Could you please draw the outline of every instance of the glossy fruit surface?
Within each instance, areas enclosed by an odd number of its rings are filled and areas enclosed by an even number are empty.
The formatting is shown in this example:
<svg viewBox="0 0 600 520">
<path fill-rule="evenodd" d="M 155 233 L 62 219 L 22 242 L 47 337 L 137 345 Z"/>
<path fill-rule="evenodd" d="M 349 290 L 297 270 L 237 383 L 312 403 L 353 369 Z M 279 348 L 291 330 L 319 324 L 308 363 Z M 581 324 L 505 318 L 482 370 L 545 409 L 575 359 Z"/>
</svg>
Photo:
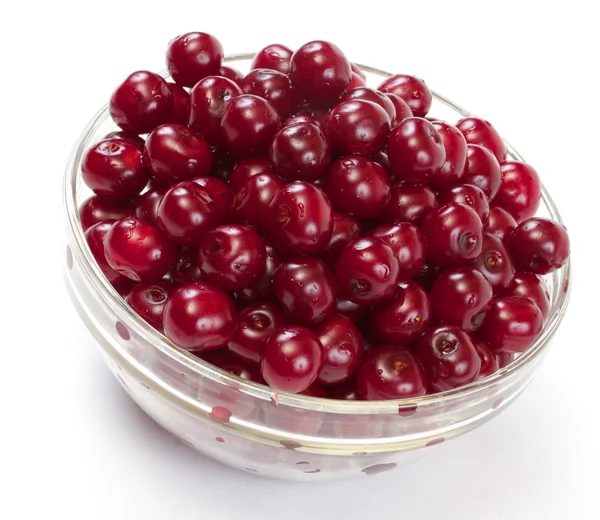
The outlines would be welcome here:
<svg viewBox="0 0 600 520">
<path fill-rule="evenodd" d="M 212 199 L 216 207 L 219 222 L 227 221 L 230 206 L 233 195 L 227 184 L 223 181 L 213 177 L 200 177 L 193 180 L 193 182 L 205 190 Z"/>
<path fill-rule="evenodd" d="M 168 187 L 157 186 L 145 192 L 136 199 L 135 216 L 155 226 L 158 226 L 158 208 L 163 197 L 168 190 Z"/>
<path fill-rule="evenodd" d="M 177 124 L 187 125 L 189 119 L 190 101 L 190 96 L 186 89 L 180 85 L 175 83 L 167 82 L 168 87 L 171 92 L 173 99 L 173 106 L 167 122 Z"/>
<path fill-rule="evenodd" d="M 88 228 L 85 233 L 86 240 L 92 254 L 96 262 L 107 279 L 111 282 L 115 281 L 122 277 L 122 276 L 113 269 L 107 262 L 104 248 L 105 236 L 116 220 L 106 220 L 97 223 Z"/>
<path fill-rule="evenodd" d="M 177 257 L 170 271 L 170 276 L 174 284 L 178 286 L 187 284 L 187 283 L 201 280 L 202 274 L 197 263 L 197 247 L 180 247 L 177 253 Z"/>
<path fill-rule="evenodd" d="M 500 188 L 496 196 L 493 201 L 494 205 L 503 208 L 513 216 L 517 222 L 519 222 L 534 215 L 538 209 L 541 198 L 541 183 L 537 173 L 529 164 L 513 161 L 501 163 L 501 170 L 502 180 Z"/>
<path fill-rule="evenodd" d="M 502 293 L 502 296 L 512 296 L 530 299 L 537 305 L 541 312 L 544 321 L 547 319 L 550 311 L 550 295 L 547 286 L 541 277 L 535 274 L 527 272 L 517 272 L 514 276 L 506 288 Z"/>
<path fill-rule="evenodd" d="M 464 184 L 471 184 L 478 187 L 485 193 L 490 201 L 496 196 L 502 181 L 502 175 L 500 169 L 500 164 L 492 152 L 487 148 L 481 145 L 469 144 L 467 147 L 467 159 L 462 180 Z"/>
<path fill-rule="evenodd" d="M 403 99 L 408 105 L 412 111 L 415 117 L 425 117 L 430 109 L 433 98 L 432 93 L 423 80 L 413 76 L 401 74 L 396 74 L 386 79 L 379 85 L 378 90 L 387 93 L 391 93 L 396 95 Z"/>
<path fill-rule="evenodd" d="M 492 234 L 502 241 L 505 242 L 517 226 L 517 223 L 510 213 L 499 207 L 495 206 L 490 208 L 490 215 L 484 227 L 484 231 Z"/>
<path fill-rule="evenodd" d="M 359 87 L 352 89 L 348 89 L 344 95 L 340 98 L 340 102 L 344 102 L 354 100 L 360 100 L 369 101 L 379 105 L 385 110 L 389 117 L 390 123 L 396 120 L 396 112 L 394 104 L 390 98 L 385 94 L 372 88 L 364 87 Z"/>
<path fill-rule="evenodd" d="M 242 89 L 245 94 L 250 94 L 258 96 L 268 101 L 282 118 L 286 117 L 295 107 L 297 103 L 297 96 L 287 75 L 277 71 L 266 69 L 254 69 L 249 72 L 244 79 L 242 85 Z"/>
<path fill-rule="evenodd" d="M 390 199 L 382 218 L 387 222 L 408 222 L 413 224 L 419 226 L 432 209 L 439 205 L 436 195 L 432 190 L 423 184 L 417 185 L 406 183 L 399 183 L 392 186 L 391 190 Z"/>
<path fill-rule="evenodd" d="M 135 214 L 135 204 L 132 200 L 126 199 L 120 199 L 116 200 L 109 197 L 102 197 L 94 195 L 82 203 L 79 209 L 79 215 L 82 227 L 84 231 L 88 229 L 95 224 L 108 220 L 118 220 L 124 217 Z"/>
<path fill-rule="evenodd" d="M 235 193 L 252 177 L 261 173 L 273 173 L 268 158 L 248 158 L 236 162 L 236 163 L 232 170 L 228 180 L 229 187 L 232 192 Z"/>
<path fill-rule="evenodd" d="M 186 87 L 192 87 L 205 77 L 219 74 L 223 56 L 223 49 L 219 41 L 212 35 L 201 32 L 190 32 L 174 38 L 169 44 L 167 50 L 167 65 L 171 76 L 175 82 Z"/>
<path fill-rule="evenodd" d="M 467 156 L 467 143 L 463 135 L 457 128 L 450 124 L 442 121 L 434 121 L 432 124 L 440 136 L 445 150 L 445 159 L 440 169 L 434 172 L 429 179 L 429 185 L 435 189 L 448 188 L 460 182 L 464 173 Z"/>
<path fill-rule="evenodd" d="M 423 235 L 419 228 L 407 222 L 399 222 L 392 224 L 384 224 L 372 229 L 367 232 L 366 236 L 380 239 L 390 246 L 398 260 L 399 268 L 399 276 L 401 280 L 411 278 L 419 274 L 425 262 L 426 256 L 426 247 Z"/>
<path fill-rule="evenodd" d="M 480 358 L 481 363 L 479 372 L 475 380 L 477 381 L 495 373 L 499 368 L 498 360 L 494 352 L 488 344 L 482 341 L 474 340 L 474 344 Z"/>
<path fill-rule="evenodd" d="M 324 248 L 320 256 L 329 266 L 333 268 L 343 248 L 361 235 L 362 230 L 359 222 L 351 215 L 334 211 L 332 216 L 333 220 L 333 224 L 332 233 L 328 242 Z"/>
<path fill-rule="evenodd" d="M 252 177 L 236 192 L 231 202 L 230 213 L 232 220 L 238 223 L 251 226 L 257 229 L 264 229 L 265 212 L 272 197 L 277 191 L 285 186 L 285 182 L 279 177 L 273 173 L 263 173 Z"/>
<path fill-rule="evenodd" d="M 279 44 L 271 44 L 260 50 L 254 57 L 251 63 L 250 69 L 269 69 L 281 72 L 281 73 L 288 74 L 290 66 L 290 62 L 293 52 L 289 47 Z"/>
<path fill-rule="evenodd" d="M 272 286 L 272 280 L 276 271 L 283 259 L 281 252 L 270 244 L 265 242 L 266 259 L 265 263 L 265 267 L 259 278 L 252 284 L 241 289 L 236 294 L 240 301 L 247 302 L 255 302 L 265 300 L 276 300 Z"/>
<path fill-rule="evenodd" d="M 137 285 L 128 294 L 126 298 L 127 303 L 147 322 L 160 332 L 163 332 L 163 312 L 170 293 L 173 288 L 172 283 L 162 280 L 151 282 L 144 282 Z"/>
<path fill-rule="evenodd" d="M 499 162 L 506 160 L 507 150 L 504 142 L 499 135 L 497 131 L 488 121 L 475 117 L 460 119 L 456 126 L 464 134 L 467 143 L 479 145 L 486 147 L 493 153 Z"/>
<path fill-rule="evenodd" d="M 489 217 L 490 209 L 488 200 L 484 192 L 479 188 L 473 185 L 467 184 L 460 184 L 440 191 L 438 195 L 438 200 L 440 204 L 445 204 L 453 202 L 463 204 L 468 206 L 475 210 L 484 225 Z"/>
<path fill-rule="evenodd" d="M 481 255 L 473 262 L 473 267 L 484 275 L 491 285 L 493 290 L 496 294 L 502 291 L 511 281 L 515 273 L 515 269 L 510 255 L 504 244 L 495 236 L 485 232 L 483 240 L 483 246 Z"/>
</svg>

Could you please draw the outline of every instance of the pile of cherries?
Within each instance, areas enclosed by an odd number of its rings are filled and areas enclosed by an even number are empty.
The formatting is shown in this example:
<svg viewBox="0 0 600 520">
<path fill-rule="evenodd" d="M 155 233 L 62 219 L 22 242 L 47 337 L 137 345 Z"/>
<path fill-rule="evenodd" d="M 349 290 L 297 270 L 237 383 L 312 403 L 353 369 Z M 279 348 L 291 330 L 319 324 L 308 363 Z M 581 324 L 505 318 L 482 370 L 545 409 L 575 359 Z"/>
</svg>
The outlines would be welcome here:
<svg viewBox="0 0 600 520">
<path fill-rule="evenodd" d="M 95 194 L 81 205 L 80 215 L 90 249 L 107 278 L 138 314 L 177 345 L 238 376 L 285 391 L 335 399 L 401 399 L 453 389 L 488 376 L 533 344 L 549 314 L 550 298 L 542 276 L 561 267 L 569 256 L 569 241 L 564 226 L 535 216 L 542 193 L 537 171 L 523 162 L 508 161 L 504 142 L 490 122 L 471 116 L 454 125 L 427 116 L 433 97 L 423 80 L 405 74 L 392 75 L 375 89 L 366 87 L 364 74 L 334 44 L 315 40 L 293 51 L 283 45 L 269 45 L 256 55 L 247 76 L 222 64 L 222 45 L 212 35 L 196 32 L 176 37 L 167 48 L 167 64 L 173 83 L 150 71 L 134 71 L 112 94 L 109 113 L 120 128 L 87 150 L 82 164 L 83 180 Z"/>
</svg>

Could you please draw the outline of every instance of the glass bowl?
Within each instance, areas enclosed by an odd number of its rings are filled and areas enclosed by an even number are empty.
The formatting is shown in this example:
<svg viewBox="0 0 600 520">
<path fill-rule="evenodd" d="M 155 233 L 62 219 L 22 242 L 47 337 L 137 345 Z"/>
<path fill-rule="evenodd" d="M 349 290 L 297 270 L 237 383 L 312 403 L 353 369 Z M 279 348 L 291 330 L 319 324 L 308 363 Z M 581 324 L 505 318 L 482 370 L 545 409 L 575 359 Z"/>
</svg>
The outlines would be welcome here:
<svg viewBox="0 0 600 520">
<path fill-rule="evenodd" d="M 497 415 L 519 396 L 533 377 L 545 356 L 551 338 L 565 313 L 569 296 L 569 262 L 546 278 L 551 297 L 551 311 L 545 327 L 533 346 L 495 374 L 459 389 L 413 399 L 393 401 L 338 401 L 287 394 L 233 376 L 178 348 L 134 313 L 108 282 L 96 264 L 86 242 L 78 214 L 78 206 L 91 194 L 81 179 L 81 159 L 86 149 L 116 127 L 110 118 L 106 105 L 89 123 L 78 140 L 67 165 L 64 181 L 64 199 L 66 214 L 65 279 L 73 304 L 96 340 L 108 367 L 137 404 L 159 424 L 186 444 L 202 453 L 237 469 L 269 477 L 306 481 L 342 479 L 369 475 L 394 469 L 426 453 L 431 446 L 448 441 L 477 427 Z M 471 114 L 436 93 L 430 115 L 452 122 Z M 561 222 L 560 214 L 544 188 L 539 214 Z M 227 57 L 225 62 L 243 71 L 248 71 L 252 53 Z M 388 73 L 361 65 L 370 86 L 376 86 Z M 513 148 L 508 146 L 511 159 L 524 160 Z"/>
</svg>

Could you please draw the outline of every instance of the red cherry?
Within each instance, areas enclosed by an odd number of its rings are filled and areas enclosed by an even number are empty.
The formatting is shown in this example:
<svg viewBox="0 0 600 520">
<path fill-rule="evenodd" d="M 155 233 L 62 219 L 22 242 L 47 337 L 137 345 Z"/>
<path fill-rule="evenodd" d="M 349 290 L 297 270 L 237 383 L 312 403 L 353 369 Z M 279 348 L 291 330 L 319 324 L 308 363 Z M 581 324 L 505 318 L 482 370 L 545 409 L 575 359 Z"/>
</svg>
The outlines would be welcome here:
<svg viewBox="0 0 600 520">
<path fill-rule="evenodd" d="M 467 184 L 461 184 L 443 190 L 438 193 L 438 200 L 440 204 L 445 204 L 453 202 L 463 204 L 473 208 L 480 218 L 482 223 L 486 223 L 489 217 L 490 209 L 487 197 L 481 189 L 473 185 Z"/>
<path fill-rule="evenodd" d="M 105 236 L 116 220 L 104 220 L 106 221 L 96 223 L 87 229 L 85 233 L 85 237 L 91 252 L 101 270 L 109 281 L 114 282 L 123 277 L 113 269 L 111 267 L 107 261 L 104 248 Z"/>
<path fill-rule="evenodd" d="M 334 267 L 337 260 L 343 248 L 361 235 L 361 227 L 358 221 L 353 217 L 345 213 L 339 213 L 334 211 L 332 216 L 333 220 L 333 227 L 331 236 L 327 244 L 321 253 L 321 257 L 330 267 Z"/>
<path fill-rule="evenodd" d="M 526 272 L 520 272 L 515 274 L 513 278 L 502 293 L 503 296 L 511 296 L 525 298 L 529 299 L 537 305 L 541 312 L 544 322 L 548 317 L 551 305 L 550 295 L 547 286 L 541 277 L 535 274 Z"/>
<path fill-rule="evenodd" d="M 135 203 L 131 200 L 125 199 L 121 200 L 117 200 L 107 197 L 102 197 L 94 195 L 83 202 L 79 209 L 79 216 L 83 230 L 85 231 L 95 224 L 108 220 L 117 220 L 135 214 Z"/>
<path fill-rule="evenodd" d="M 400 183 L 394 185 L 391 190 L 390 199 L 383 216 L 383 220 L 387 222 L 408 222 L 413 224 L 419 226 L 432 209 L 437 207 L 439 204 L 436 196 L 431 189 L 424 185 L 414 185 L 406 183 Z"/>
<path fill-rule="evenodd" d="M 169 117 L 167 122 L 176 124 L 187 125 L 189 119 L 190 103 L 190 96 L 186 89 L 180 85 L 175 83 L 167 82 L 168 87 L 171 92 L 173 99 L 173 105 L 170 117 Z"/>
<path fill-rule="evenodd" d="M 231 202 L 230 214 L 232 219 L 236 222 L 260 229 L 264 227 L 265 212 L 269 202 L 274 194 L 280 189 L 285 186 L 285 182 L 279 177 L 273 173 L 263 173 L 252 177 L 236 193 Z"/>
<path fill-rule="evenodd" d="M 260 50 L 254 57 L 249 68 L 253 69 L 269 69 L 281 72 L 281 73 L 288 74 L 290 66 L 290 62 L 293 52 L 290 48 L 280 44 L 271 44 Z"/>
<path fill-rule="evenodd" d="M 511 235 L 513 230 L 517 227 L 517 223 L 513 217 L 505 210 L 499 207 L 492 207 L 490 210 L 490 214 L 487 222 L 485 225 L 484 232 L 492 234 L 502 241 L 505 242 L 507 238 Z"/>
<path fill-rule="evenodd" d="M 464 173 L 467 156 L 467 143 L 463 135 L 457 128 L 450 124 L 442 121 L 434 121 L 432 124 L 440 136 L 444 147 L 446 158 L 441 168 L 433 173 L 429 180 L 429 185 L 435 189 L 449 188 L 460 181 Z"/>
<path fill-rule="evenodd" d="M 178 252 L 177 257 L 170 271 L 171 278 L 176 285 L 183 285 L 195 281 L 200 281 L 203 276 L 197 263 L 197 247 L 181 247 Z"/>
<path fill-rule="evenodd" d="M 385 110 L 389 117 L 390 122 L 395 121 L 396 113 L 394 102 L 385 94 L 374 89 L 363 86 L 347 90 L 345 94 L 341 97 L 340 102 L 359 100 L 370 101 L 380 106 Z"/>
<path fill-rule="evenodd" d="M 218 75 L 226 78 L 232 81 L 237 84 L 241 88 L 245 76 L 238 70 L 232 67 L 221 65 Z"/>
<path fill-rule="evenodd" d="M 396 95 L 403 99 L 409 106 L 415 117 L 425 117 L 431 106 L 433 97 L 431 92 L 423 80 L 413 76 L 397 74 L 386 79 L 379 85 L 378 90 L 387 93 L 391 93 Z"/>
<path fill-rule="evenodd" d="M 199 32 L 190 32 L 175 38 L 169 43 L 166 56 L 169 71 L 175 82 L 187 87 L 192 87 L 205 77 L 218 74 L 221 66 L 223 55 L 223 49 L 219 41 L 210 34 Z"/>
<path fill-rule="evenodd" d="M 501 292 L 511 281 L 515 272 L 512 260 L 506 248 L 500 240 L 495 236 L 485 232 L 483 240 L 483 246 L 481 255 L 477 258 L 473 264 L 474 268 L 483 274 L 490 283 L 495 293 Z"/>
<path fill-rule="evenodd" d="M 482 341 L 474 340 L 473 342 L 480 358 L 481 364 L 479 372 L 475 380 L 477 381 L 495 373 L 499 368 L 498 359 L 488 344 Z"/>
<path fill-rule="evenodd" d="M 164 195 L 168 191 L 168 187 L 158 186 L 143 193 L 137 200 L 135 208 L 135 216 L 155 226 L 158 226 L 158 208 Z"/>
<path fill-rule="evenodd" d="M 250 94 L 258 96 L 268 101 L 279 114 L 282 118 L 287 116 L 295 107 L 297 103 L 296 95 L 289 78 L 287 75 L 277 71 L 265 69 L 254 69 L 249 72 L 244 79 L 242 85 L 242 89 L 245 94 Z"/>
<path fill-rule="evenodd" d="M 265 267 L 260 277 L 252 284 L 242 289 L 236 293 L 240 301 L 245 302 L 255 302 L 268 299 L 271 300 L 276 300 L 272 287 L 272 280 L 276 271 L 283 259 L 281 253 L 270 244 L 265 243 L 266 258 Z"/>
<path fill-rule="evenodd" d="M 395 94 L 391 93 L 385 93 L 386 97 L 388 97 L 394 106 L 395 116 L 392 122 L 392 129 L 405 119 L 411 117 L 415 117 L 410 107 L 406 101 L 399 96 Z"/>
<path fill-rule="evenodd" d="M 492 203 L 506 210 L 519 222 L 534 215 L 538 209 L 541 198 L 541 185 L 539 177 L 537 173 L 530 165 L 520 162 L 505 162 L 501 164 L 502 183 L 499 190 Z"/>
<path fill-rule="evenodd" d="M 129 293 L 126 298 L 127 303 L 147 322 L 160 332 L 163 332 L 163 312 L 170 293 L 173 287 L 170 282 L 160 280 L 158 281 L 141 283 L 134 287 Z"/>
<path fill-rule="evenodd" d="M 499 135 L 497 131 L 488 121 L 475 117 L 461 119 L 456 126 L 464 134 L 467 143 L 472 144 L 481 145 L 489 149 L 495 156 L 499 162 L 505 161 L 507 153 L 506 146 L 504 142 Z"/>
<path fill-rule="evenodd" d="M 487 148 L 481 145 L 469 144 L 467 147 L 467 159 L 462 180 L 466 184 L 471 184 L 481 189 L 490 201 L 494 198 L 500 188 L 502 177 L 500 169 L 500 164 L 492 152 Z"/>
<path fill-rule="evenodd" d="M 230 190 L 235 194 L 251 177 L 263 173 L 273 173 L 268 159 L 264 158 L 247 158 L 236 163 L 232 170 L 228 181 Z"/>
</svg>

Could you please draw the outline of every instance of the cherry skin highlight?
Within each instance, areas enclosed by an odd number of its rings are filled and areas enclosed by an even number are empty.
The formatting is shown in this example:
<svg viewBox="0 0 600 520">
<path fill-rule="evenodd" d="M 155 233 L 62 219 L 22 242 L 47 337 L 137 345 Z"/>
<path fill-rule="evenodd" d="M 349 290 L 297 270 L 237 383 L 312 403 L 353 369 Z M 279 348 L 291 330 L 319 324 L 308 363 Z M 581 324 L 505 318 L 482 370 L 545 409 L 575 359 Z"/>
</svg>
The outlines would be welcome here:
<svg viewBox="0 0 600 520">
<path fill-rule="evenodd" d="M 431 189 L 422 184 L 418 185 L 414 185 L 407 183 L 401 183 L 393 185 L 391 189 L 390 199 L 383 215 L 384 222 L 408 222 L 418 227 L 433 208 L 438 207 L 439 203 L 435 194 Z"/>
<path fill-rule="evenodd" d="M 279 44 L 271 44 L 260 50 L 253 59 L 250 67 L 252 70 L 257 69 L 268 69 L 277 71 L 285 74 L 289 73 L 291 57 L 292 57 L 293 51 L 286 46 Z"/>
</svg>

